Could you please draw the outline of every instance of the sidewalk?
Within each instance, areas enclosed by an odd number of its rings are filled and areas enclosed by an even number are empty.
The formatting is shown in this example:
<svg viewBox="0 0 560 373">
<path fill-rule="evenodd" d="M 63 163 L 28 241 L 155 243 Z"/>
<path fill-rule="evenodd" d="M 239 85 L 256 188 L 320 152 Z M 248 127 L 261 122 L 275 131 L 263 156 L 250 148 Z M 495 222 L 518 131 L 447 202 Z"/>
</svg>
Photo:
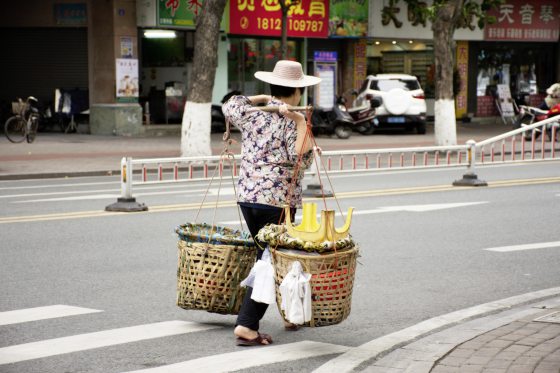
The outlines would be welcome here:
<svg viewBox="0 0 560 373">
<path fill-rule="evenodd" d="M 146 158 L 173 157 L 180 156 L 180 136 L 132 137 L 98 136 L 83 134 L 67 134 L 48 132 L 39 133 L 34 143 L 11 144 L 4 136 L 0 136 L 0 180 L 13 179 L 119 174 L 121 157 Z M 331 150 L 431 146 L 435 145 L 433 126 L 433 122 L 428 122 L 426 135 L 420 135 L 398 131 L 387 131 L 366 136 L 355 133 L 347 140 L 342 140 L 335 137 L 320 136 L 316 140 L 323 150 Z M 503 124 L 499 118 L 476 119 L 470 123 L 457 122 L 457 132 L 458 144 L 463 144 L 470 139 L 478 141 L 509 131 L 509 127 Z M 211 142 L 213 154 L 218 154 L 223 150 L 222 133 L 214 133 Z M 232 137 L 239 140 L 239 132 L 232 132 Z M 236 153 L 240 152 L 238 143 L 232 150 Z"/>
<path fill-rule="evenodd" d="M 514 307 L 499 313 L 465 322 L 420 339 L 403 347 L 397 348 L 372 364 L 363 372 L 374 373 L 499 373 L 560 373 L 560 295 L 552 298 L 527 305 Z"/>
</svg>

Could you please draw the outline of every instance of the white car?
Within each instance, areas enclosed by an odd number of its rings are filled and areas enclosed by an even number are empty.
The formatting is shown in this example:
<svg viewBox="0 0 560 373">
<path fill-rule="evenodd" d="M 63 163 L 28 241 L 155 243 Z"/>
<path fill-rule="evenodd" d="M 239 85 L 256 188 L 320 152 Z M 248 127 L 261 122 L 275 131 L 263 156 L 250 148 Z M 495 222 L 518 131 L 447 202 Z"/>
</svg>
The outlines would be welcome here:
<svg viewBox="0 0 560 373">
<path fill-rule="evenodd" d="M 376 116 L 379 122 L 379 126 L 388 128 L 395 127 L 402 127 L 406 129 L 416 128 L 417 133 L 421 134 L 425 134 L 426 130 L 426 103 L 423 91 L 417 78 L 413 76 L 405 74 L 380 74 L 367 76 L 354 102 L 354 106 L 361 106 L 374 97 L 382 97 L 382 105 L 376 109 Z"/>
</svg>

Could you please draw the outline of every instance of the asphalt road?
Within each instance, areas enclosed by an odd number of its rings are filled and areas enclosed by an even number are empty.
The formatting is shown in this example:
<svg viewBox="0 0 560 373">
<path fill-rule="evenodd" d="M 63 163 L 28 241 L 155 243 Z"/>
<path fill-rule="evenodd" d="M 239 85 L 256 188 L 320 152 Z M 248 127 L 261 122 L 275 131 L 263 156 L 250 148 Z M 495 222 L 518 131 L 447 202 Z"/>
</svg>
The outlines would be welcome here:
<svg viewBox="0 0 560 373">
<path fill-rule="evenodd" d="M 232 333 L 235 317 L 179 309 L 175 306 L 176 244 L 175 226 L 195 218 L 206 184 L 147 186 L 137 188 L 134 193 L 139 201 L 148 204 L 150 211 L 143 213 L 107 213 L 102 208 L 116 200 L 119 193 L 117 177 L 0 181 L 0 372 L 125 372 L 190 361 L 202 371 L 212 371 L 210 363 L 235 366 L 237 360 L 245 361 L 244 373 L 262 371 L 265 349 L 242 350 L 234 345 Z M 361 251 L 353 295 L 352 312 L 348 319 L 336 326 L 285 332 L 276 308 L 271 306 L 260 328 L 274 336 L 276 345 L 295 349 L 270 360 L 267 370 L 273 372 L 311 372 L 335 356 L 338 348 L 354 347 L 436 316 L 491 301 L 559 285 L 560 235 L 558 224 L 560 193 L 559 162 L 485 167 L 477 170 L 479 177 L 489 182 L 489 187 L 461 188 L 450 186 L 453 180 L 461 178 L 461 169 L 330 176 L 341 208 L 356 207 L 351 232 Z M 9 312 L 53 305 L 68 305 L 102 312 L 82 310 L 84 314 L 1 325 Z M 216 222 L 237 226 L 236 208 L 219 207 L 216 216 Z M 147 335 L 126 328 L 164 322 L 149 327 L 164 335 L 135 341 L 133 335 Z M 303 358 L 301 341 L 329 344 L 318 346 L 327 354 Z M 213 207 L 201 210 L 198 222 L 210 222 L 213 218 Z M 220 193 L 222 201 L 233 201 L 231 186 L 225 183 Z M 552 243 L 551 247 L 527 250 L 525 244 Z M 191 331 L 185 321 L 205 330 Z M 5 363 L 18 354 L 21 361 Z M 103 341 L 95 349 L 93 343 L 97 337 Z M 211 199 L 217 195 L 216 187 L 211 187 Z M 112 330 L 110 335 L 89 334 Z M 328 207 L 339 209 L 331 199 Z"/>
</svg>

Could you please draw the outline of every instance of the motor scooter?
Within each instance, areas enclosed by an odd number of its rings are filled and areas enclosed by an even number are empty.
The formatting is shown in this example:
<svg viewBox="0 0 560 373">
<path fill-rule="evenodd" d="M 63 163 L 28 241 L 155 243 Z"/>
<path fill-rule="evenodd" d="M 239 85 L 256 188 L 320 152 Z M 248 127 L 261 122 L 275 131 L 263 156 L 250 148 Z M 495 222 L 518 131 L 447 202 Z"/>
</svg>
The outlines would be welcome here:
<svg viewBox="0 0 560 373">
<path fill-rule="evenodd" d="M 346 105 L 346 100 L 342 96 L 337 99 L 337 103 L 341 105 L 341 109 L 346 110 L 350 115 L 354 123 L 354 129 L 358 132 L 364 135 L 369 135 L 374 132 L 379 123 L 376 117 L 376 110 L 382 103 L 382 97 L 374 97 L 367 101 L 362 106 L 348 108 Z"/>
<path fill-rule="evenodd" d="M 525 127 L 534 123 L 556 116 L 560 115 L 560 103 L 547 110 L 545 110 L 535 107 L 523 105 L 519 105 L 519 112 L 514 123 L 514 129 Z M 556 128 L 555 133 L 557 134 L 560 130 L 560 116 L 558 121 L 549 123 L 546 126 L 545 130 L 549 140 L 552 140 L 552 136 L 553 128 Z M 524 138 L 528 141 L 532 139 L 532 131 L 526 131 L 524 134 Z M 535 131 L 535 140 L 541 135 L 541 129 L 537 128 Z"/>
<path fill-rule="evenodd" d="M 314 135 L 323 134 L 327 134 L 329 135 L 334 133 L 338 138 L 344 139 L 348 139 L 351 135 L 355 124 L 350 114 L 346 110 L 344 105 L 336 103 L 332 108 L 328 108 L 316 107 L 313 111 L 311 120 L 312 122 L 312 131 Z"/>
</svg>

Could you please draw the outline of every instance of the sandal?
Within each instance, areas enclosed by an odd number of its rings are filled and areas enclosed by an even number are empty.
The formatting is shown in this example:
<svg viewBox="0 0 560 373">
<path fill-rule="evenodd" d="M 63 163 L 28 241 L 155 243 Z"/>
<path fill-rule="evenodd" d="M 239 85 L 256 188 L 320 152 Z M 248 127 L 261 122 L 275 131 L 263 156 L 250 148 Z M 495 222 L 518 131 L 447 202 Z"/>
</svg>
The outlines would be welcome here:
<svg viewBox="0 0 560 373">
<path fill-rule="evenodd" d="M 296 331 L 300 329 L 301 327 L 300 325 L 291 323 L 285 323 L 284 328 L 287 331 Z"/>
<path fill-rule="evenodd" d="M 272 341 L 272 337 L 270 335 L 262 333 L 263 334 L 259 333 L 257 337 L 253 339 L 249 339 L 241 337 L 237 337 L 236 341 L 236 345 L 239 346 L 250 346 L 267 345 L 273 343 Z"/>
</svg>

